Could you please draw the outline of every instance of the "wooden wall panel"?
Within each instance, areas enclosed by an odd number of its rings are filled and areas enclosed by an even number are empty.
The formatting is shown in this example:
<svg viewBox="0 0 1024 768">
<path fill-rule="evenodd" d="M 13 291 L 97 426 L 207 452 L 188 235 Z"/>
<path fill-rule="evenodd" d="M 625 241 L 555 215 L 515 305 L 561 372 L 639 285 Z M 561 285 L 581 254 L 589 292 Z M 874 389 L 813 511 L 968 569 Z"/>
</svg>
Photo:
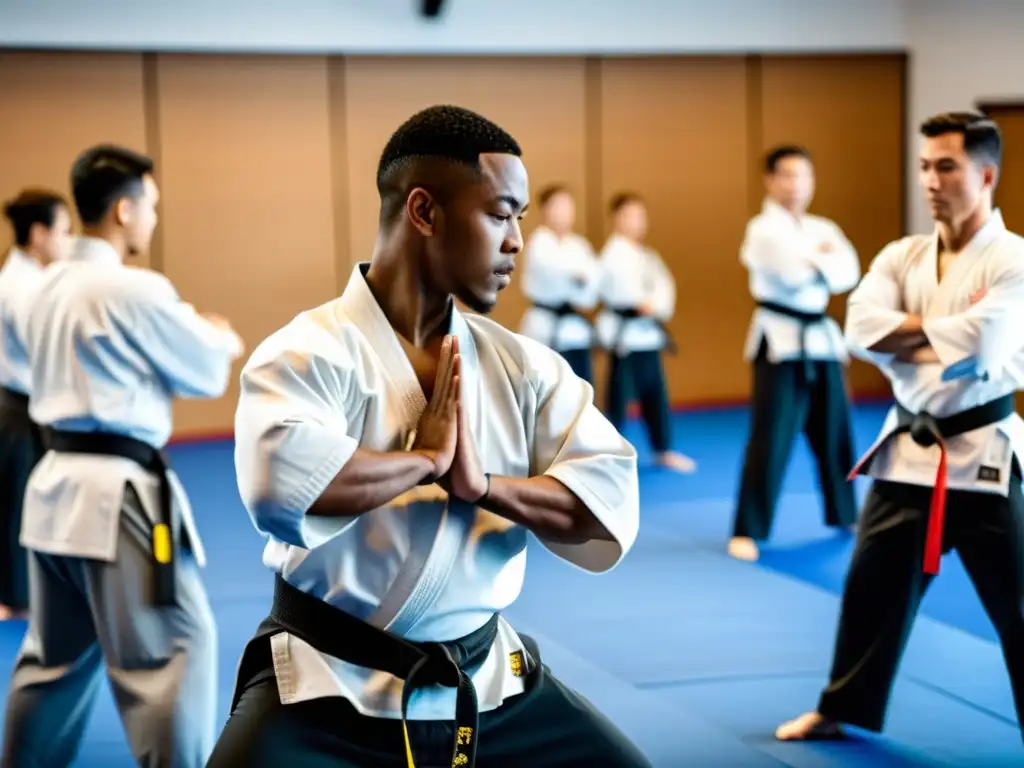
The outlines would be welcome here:
<svg viewBox="0 0 1024 768">
<path fill-rule="evenodd" d="M 670 326 L 681 350 L 677 356 L 666 358 L 666 373 L 673 402 L 734 400 L 747 396 L 750 373 L 741 353 L 750 316 L 745 274 L 738 261 L 738 250 L 748 213 L 747 86 L 745 61 L 738 57 L 676 57 L 648 59 L 606 59 L 600 63 L 600 92 L 601 176 L 590 192 L 605 202 L 618 190 L 631 189 L 647 198 L 650 220 L 649 244 L 659 252 L 677 280 L 677 310 Z"/>
<path fill-rule="evenodd" d="M 157 62 L 160 162 L 157 176 L 162 187 L 163 269 L 185 299 L 204 309 L 228 316 L 251 348 L 299 312 L 333 298 L 337 282 L 332 197 L 327 62 L 325 58 L 159 55 Z M 237 394 L 237 375 L 227 396 L 218 400 L 179 403 L 175 412 L 177 432 L 222 431 L 232 427 Z"/>
<path fill-rule="evenodd" d="M 368 260 L 372 254 L 377 228 L 379 200 L 374 183 L 379 155 L 393 131 L 417 110 L 436 104 L 453 103 L 479 112 L 508 130 L 521 143 L 533 193 L 552 181 L 567 183 L 578 193 L 581 224 L 586 208 L 586 196 L 592 189 L 586 174 L 585 61 L 578 58 L 390 58 L 358 57 L 345 59 L 346 129 L 349 182 L 350 253 L 354 261 Z M 516 329 L 526 305 L 516 279 L 502 295 L 492 317 L 507 326 Z M 539 215 L 528 215 L 523 225 L 526 236 L 540 221 Z"/>
<path fill-rule="evenodd" d="M 142 152 L 147 152 L 142 55 L 135 54 L 113 54 L 0 51 L 0 88 L 3 116 L 0 120 L 0 201 L 6 202 L 26 186 L 47 186 L 70 197 L 69 171 L 74 160 L 82 150 L 95 143 L 114 142 Z M 6 233 L 0 242 L 7 246 Z"/>
<path fill-rule="evenodd" d="M 897 55 L 767 56 L 760 61 L 760 122 L 757 126 L 761 152 L 779 143 L 801 143 L 814 154 L 818 185 L 812 210 L 837 221 L 857 249 L 864 270 L 885 244 L 904 235 L 905 228 L 905 180 L 904 83 L 905 57 Z M 850 387 L 859 394 L 888 393 L 888 382 L 872 367 L 855 360 L 850 369 Z M 842 323 L 845 316 L 845 297 L 837 297 L 829 309 Z"/>
</svg>

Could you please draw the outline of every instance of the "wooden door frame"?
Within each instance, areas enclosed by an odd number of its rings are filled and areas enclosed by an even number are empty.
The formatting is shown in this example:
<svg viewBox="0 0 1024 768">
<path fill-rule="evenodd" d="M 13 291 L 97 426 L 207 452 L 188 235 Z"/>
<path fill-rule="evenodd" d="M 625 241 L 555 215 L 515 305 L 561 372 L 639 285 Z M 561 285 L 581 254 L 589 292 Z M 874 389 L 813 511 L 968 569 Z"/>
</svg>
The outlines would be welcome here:
<svg viewBox="0 0 1024 768">
<path fill-rule="evenodd" d="M 989 101 L 979 101 L 975 103 L 976 108 L 983 114 L 991 116 L 992 113 L 1015 114 L 1024 114 L 1024 100 L 999 100 Z"/>
</svg>

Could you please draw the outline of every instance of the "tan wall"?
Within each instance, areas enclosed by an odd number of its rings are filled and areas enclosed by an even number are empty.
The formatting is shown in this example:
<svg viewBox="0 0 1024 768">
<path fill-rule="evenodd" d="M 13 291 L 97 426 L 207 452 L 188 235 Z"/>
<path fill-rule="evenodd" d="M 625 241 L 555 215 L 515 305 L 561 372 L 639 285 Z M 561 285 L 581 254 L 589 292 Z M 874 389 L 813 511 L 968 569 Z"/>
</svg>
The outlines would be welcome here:
<svg viewBox="0 0 1024 768">
<path fill-rule="evenodd" d="M 598 247 L 607 232 L 606 199 L 624 187 L 644 193 L 651 209 L 651 242 L 664 256 L 678 283 L 678 311 L 672 325 L 682 353 L 667 361 L 672 400 L 679 404 L 742 400 L 749 394 L 749 372 L 740 355 L 752 303 L 736 256 L 746 219 L 760 206 L 759 157 L 771 143 L 804 142 L 815 154 L 819 171 L 818 211 L 835 219 L 848 232 L 866 265 L 884 242 L 903 234 L 904 57 L 897 56 L 569 58 L 420 58 L 145 55 L 0 52 L 0 93 L 4 94 L 5 119 L 0 122 L 0 198 L 7 199 L 27 184 L 45 184 L 67 191 L 67 171 L 76 153 L 90 143 L 115 140 L 154 156 L 163 193 L 160 229 L 151 259 L 196 306 L 229 315 L 251 347 L 298 312 L 337 295 L 355 262 L 369 257 L 375 236 L 377 202 L 373 182 L 376 160 L 391 131 L 416 109 L 447 101 L 479 110 L 508 128 L 522 143 L 533 189 L 555 181 L 568 183 L 578 194 L 582 228 Z M 216 402 L 180 403 L 176 410 L 178 435 L 230 430 L 236 391 Z M 514 283 L 494 313 L 498 320 L 515 328 L 525 303 Z M 866 366 L 855 365 L 850 382 L 861 395 L 885 391 L 884 382 Z M 525 231 L 536 226 L 539 216 L 530 216 Z"/>
</svg>

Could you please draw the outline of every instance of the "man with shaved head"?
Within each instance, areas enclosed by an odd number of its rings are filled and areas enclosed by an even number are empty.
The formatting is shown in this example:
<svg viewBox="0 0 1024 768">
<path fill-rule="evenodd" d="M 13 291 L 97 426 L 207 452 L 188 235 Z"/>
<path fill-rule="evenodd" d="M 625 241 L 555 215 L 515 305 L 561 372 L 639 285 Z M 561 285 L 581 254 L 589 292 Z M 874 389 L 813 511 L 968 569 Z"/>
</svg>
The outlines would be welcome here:
<svg viewBox="0 0 1024 768">
<path fill-rule="evenodd" d="M 623 558 L 639 531 L 636 452 L 593 404 L 593 391 L 556 352 L 484 318 L 509 282 L 522 242 L 520 223 L 529 199 L 527 175 L 516 140 L 492 122 L 463 108 L 443 106 L 422 110 L 397 129 L 382 153 L 377 179 L 381 205 L 379 236 L 370 262 L 356 264 L 342 297 L 301 314 L 262 343 L 244 368 L 236 424 L 236 463 L 240 493 L 257 529 L 269 538 L 263 561 L 277 573 L 272 609 L 242 656 L 232 714 L 210 763 L 211 767 L 288 765 L 377 766 L 643 766 L 649 763 L 621 733 L 542 664 L 536 643 L 515 631 L 501 615 L 521 591 L 529 530 L 553 553 L 590 572 L 608 571 Z M 480 314 L 461 314 L 454 298 Z"/>
</svg>

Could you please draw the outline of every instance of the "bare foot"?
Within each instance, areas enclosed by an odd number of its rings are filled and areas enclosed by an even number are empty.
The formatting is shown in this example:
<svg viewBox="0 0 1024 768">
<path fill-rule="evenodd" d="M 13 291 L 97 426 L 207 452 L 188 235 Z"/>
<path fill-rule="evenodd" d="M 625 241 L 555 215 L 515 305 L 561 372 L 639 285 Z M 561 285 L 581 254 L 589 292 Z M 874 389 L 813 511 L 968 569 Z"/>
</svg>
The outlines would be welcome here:
<svg viewBox="0 0 1024 768">
<path fill-rule="evenodd" d="M 686 473 L 692 473 L 696 471 L 697 466 L 695 461 L 689 457 L 673 451 L 669 451 L 658 455 L 658 461 L 659 465 L 677 472 Z"/>
<path fill-rule="evenodd" d="M 14 613 L 11 608 L 3 604 L 0 604 L 0 621 L 6 621 L 11 619 L 14 617 Z"/>
<path fill-rule="evenodd" d="M 785 741 L 838 740 L 845 736 L 838 723 L 816 712 L 810 712 L 779 726 L 775 733 L 776 740 Z"/>
<path fill-rule="evenodd" d="M 727 550 L 728 554 L 733 557 L 744 561 L 753 562 L 759 560 L 759 550 L 753 539 L 746 537 L 734 537 L 729 540 Z"/>
</svg>

